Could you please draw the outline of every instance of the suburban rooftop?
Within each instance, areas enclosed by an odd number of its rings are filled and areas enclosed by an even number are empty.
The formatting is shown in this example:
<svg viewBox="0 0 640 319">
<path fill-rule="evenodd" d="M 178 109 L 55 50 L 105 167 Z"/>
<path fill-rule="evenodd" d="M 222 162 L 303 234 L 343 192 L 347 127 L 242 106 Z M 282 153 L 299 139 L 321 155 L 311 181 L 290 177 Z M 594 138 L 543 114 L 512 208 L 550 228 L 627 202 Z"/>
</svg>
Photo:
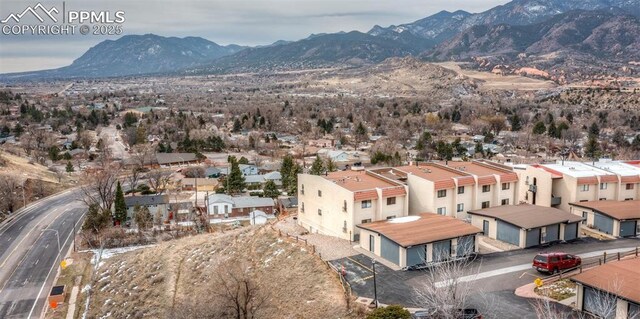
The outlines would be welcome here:
<svg viewBox="0 0 640 319">
<path fill-rule="evenodd" d="M 591 209 L 619 220 L 632 219 L 640 218 L 640 208 L 639 210 L 640 200 L 615 201 L 613 200 L 603 200 L 601 201 L 594 201 L 571 203 L 569 205 Z"/>
<path fill-rule="evenodd" d="M 527 204 L 521 204 L 519 205 L 510 205 L 498 206 L 484 209 L 474 210 L 467 212 L 470 214 L 496 218 L 516 226 L 527 229 L 550 225 L 562 222 L 574 222 L 581 221 L 582 217 L 554 208 Z"/>
<path fill-rule="evenodd" d="M 594 166 L 600 169 L 606 170 L 606 171 L 614 173 L 621 176 L 635 176 L 640 175 L 640 166 L 632 165 L 634 164 L 629 164 L 624 162 L 605 160 L 601 159 L 601 161 L 595 162 Z"/>
<path fill-rule="evenodd" d="M 560 161 L 554 164 L 540 164 L 541 167 L 548 168 L 552 170 L 556 171 L 562 174 L 576 178 L 583 177 L 587 177 L 609 175 L 614 175 L 614 174 L 585 163 L 572 161 L 565 161 L 563 165 Z"/>
<path fill-rule="evenodd" d="M 470 176 L 470 174 L 451 168 L 442 167 L 441 165 L 437 165 L 429 163 L 425 163 L 418 166 L 403 166 L 396 168 L 399 170 L 419 177 L 433 182 L 445 180 L 453 178 Z"/>
<path fill-rule="evenodd" d="M 608 292 L 639 304 L 640 300 L 640 259 L 636 258 L 628 260 L 610 262 L 605 264 L 583 272 L 571 278 L 572 281 L 578 282 L 588 286 Z"/>
<path fill-rule="evenodd" d="M 346 171 L 331 172 L 323 177 L 342 187 L 351 191 L 356 191 L 369 190 L 377 188 L 387 188 L 400 186 L 400 184 L 395 184 L 378 177 L 376 177 L 368 173 L 364 170 L 358 171 L 353 171 L 350 170 Z"/>
<path fill-rule="evenodd" d="M 425 213 L 418 216 L 409 216 L 357 225 L 357 227 L 379 233 L 400 245 L 404 247 L 423 244 L 475 234 L 482 232 L 480 229 L 454 217 L 440 215 L 429 213 Z"/>
</svg>

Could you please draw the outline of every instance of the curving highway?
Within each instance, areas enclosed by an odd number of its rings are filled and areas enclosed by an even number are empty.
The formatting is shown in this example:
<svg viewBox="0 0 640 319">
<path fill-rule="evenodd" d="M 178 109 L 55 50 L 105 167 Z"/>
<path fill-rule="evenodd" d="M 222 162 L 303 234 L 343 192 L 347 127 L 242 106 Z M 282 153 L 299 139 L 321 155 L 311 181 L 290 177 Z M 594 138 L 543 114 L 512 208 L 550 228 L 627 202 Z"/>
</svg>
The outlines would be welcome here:
<svg viewBox="0 0 640 319">
<path fill-rule="evenodd" d="M 78 200 L 79 193 L 78 189 L 72 189 L 36 202 L 17 212 L 8 220 L 0 224 L 0 318 L 41 318 L 47 304 L 46 299 L 51 288 L 59 267 L 59 263 L 73 245 L 73 232 L 79 228 L 86 212 L 84 204 Z"/>
</svg>

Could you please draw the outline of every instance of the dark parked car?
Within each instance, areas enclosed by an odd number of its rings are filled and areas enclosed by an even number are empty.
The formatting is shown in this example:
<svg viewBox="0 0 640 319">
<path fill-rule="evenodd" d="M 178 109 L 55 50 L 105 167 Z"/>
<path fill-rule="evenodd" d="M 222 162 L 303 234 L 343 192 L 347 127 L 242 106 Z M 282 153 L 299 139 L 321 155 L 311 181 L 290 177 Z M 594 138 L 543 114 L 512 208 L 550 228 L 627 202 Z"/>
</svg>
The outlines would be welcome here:
<svg viewBox="0 0 640 319">
<path fill-rule="evenodd" d="M 459 314 L 458 319 L 481 319 L 483 318 L 477 309 L 469 308 L 463 309 L 458 309 Z M 426 310 L 422 311 L 418 311 L 411 315 L 413 319 L 436 319 L 440 318 L 437 310 L 431 311 Z"/>
<path fill-rule="evenodd" d="M 565 270 L 575 268 L 581 265 L 581 258 L 577 256 L 570 254 L 559 252 L 552 252 L 550 253 L 541 253 L 536 255 L 533 260 L 533 268 L 540 272 L 549 273 L 556 273 Z"/>
</svg>

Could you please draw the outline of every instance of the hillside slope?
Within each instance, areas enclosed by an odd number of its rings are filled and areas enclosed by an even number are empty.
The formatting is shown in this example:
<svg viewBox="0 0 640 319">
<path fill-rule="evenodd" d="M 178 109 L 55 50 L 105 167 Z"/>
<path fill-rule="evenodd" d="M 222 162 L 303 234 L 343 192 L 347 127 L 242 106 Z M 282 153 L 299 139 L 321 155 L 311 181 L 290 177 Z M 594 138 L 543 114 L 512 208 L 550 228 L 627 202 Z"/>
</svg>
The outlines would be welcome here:
<svg viewBox="0 0 640 319">
<path fill-rule="evenodd" d="M 251 283 L 258 287 L 256 300 L 263 301 L 256 311 L 256 318 L 349 318 L 346 301 L 338 279 L 322 261 L 297 244 L 278 237 L 276 233 L 267 228 L 254 229 L 250 228 L 219 234 L 205 234 L 164 243 L 154 247 L 128 253 L 108 259 L 97 271 L 89 313 L 90 318 L 108 316 L 115 318 L 220 318 L 235 317 L 227 307 L 228 303 L 223 296 L 225 288 L 233 285 L 235 279 L 250 278 Z"/>
</svg>

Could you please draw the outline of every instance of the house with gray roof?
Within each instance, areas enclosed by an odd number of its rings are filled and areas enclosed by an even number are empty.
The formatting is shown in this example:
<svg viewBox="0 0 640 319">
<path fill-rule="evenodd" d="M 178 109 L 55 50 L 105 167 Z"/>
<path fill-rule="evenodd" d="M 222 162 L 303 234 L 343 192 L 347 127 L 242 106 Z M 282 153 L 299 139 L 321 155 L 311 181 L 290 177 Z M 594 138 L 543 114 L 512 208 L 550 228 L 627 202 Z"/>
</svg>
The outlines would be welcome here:
<svg viewBox="0 0 640 319">
<path fill-rule="evenodd" d="M 154 224 L 158 224 L 169 219 L 169 195 L 141 195 L 139 196 L 131 196 L 125 197 L 125 204 L 127 208 L 127 220 L 133 220 L 135 216 L 135 207 L 144 207 L 148 208 L 150 213 L 154 220 Z"/>
<path fill-rule="evenodd" d="M 270 215 L 273 214 L 275 204 L 272 198 L 267 198 L 248 196 L 242 196 L 234 197 L 223 194 L 213 194 L 208 197 L 208 207 L 209 215 L 213 217 L 233 217 L 248 216 L 252 212 L 258 210 Z"/>
</svg>

